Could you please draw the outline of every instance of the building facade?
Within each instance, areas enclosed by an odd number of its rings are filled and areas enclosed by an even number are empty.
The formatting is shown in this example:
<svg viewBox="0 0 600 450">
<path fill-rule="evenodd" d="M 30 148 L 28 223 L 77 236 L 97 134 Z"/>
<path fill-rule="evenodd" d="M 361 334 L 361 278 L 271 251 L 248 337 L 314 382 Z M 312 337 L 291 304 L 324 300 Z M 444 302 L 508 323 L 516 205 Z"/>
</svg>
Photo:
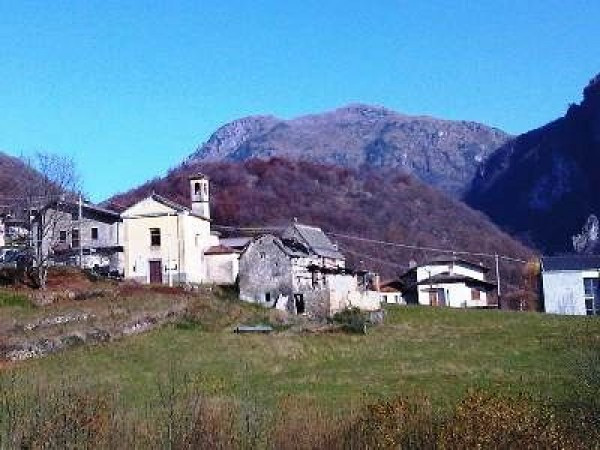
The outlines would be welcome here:
<svg viewBox="0 0 600 450">
<path fill-rule="evenodd" d="M 541 258 L 541 273 L 544 308 L 545 312 L 553 314 L 572 315 L 600 315 L 600 256 L 569 255 L 571 256 L 545 257 Z"/>
<path fill-rule="evenodd" d="M 117 212 L 84 202 L 80 206 L 77 202 L 60 201 L 47 204 L 32 220 L 32 235 L 33 245 L 36 251 L 41 250 L 41 254 L 55 264 L 76 265 L 91 269 L 104 269 L 115 274 L 122 274 L 123 267 L 122 224 L 120 216 Z"/>
<path fill-rule="evenodd" d="M 180 283 L 208 283 L 204 252 L 209 248 L 218 245 L 218 236 L 211 234 L 208 188 L 208 179 L 200 174 L 189 178 L 190 186 L 191 208 L 180 205 L 156 194 L 152 194 L 123 211 L 121 215 L 123 221 L 125 278 L 145 283 L 167 284 Z"/>
</svg>

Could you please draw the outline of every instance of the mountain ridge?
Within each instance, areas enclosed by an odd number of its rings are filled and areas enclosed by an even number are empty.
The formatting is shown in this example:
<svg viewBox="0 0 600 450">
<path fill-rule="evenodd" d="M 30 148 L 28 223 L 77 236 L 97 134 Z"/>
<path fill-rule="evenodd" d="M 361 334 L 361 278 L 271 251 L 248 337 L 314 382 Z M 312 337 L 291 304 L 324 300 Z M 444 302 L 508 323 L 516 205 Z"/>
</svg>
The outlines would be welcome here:
<svg viewBox="0 0 600 450">
<path fill-rule="evenodd" d="M 398 168 L 414 175 L 456 197 L 460 196 L 470 184 L 480 163 L 492 154 L 494 150 L 509 140 L 511 136 L 498 129 L 477 122 L 448 120 L 422 115 L 406 115 L 381 106 L 355 103 L 321 113 L 303 115 L 292 119 L 281 119 L 271 115 L 247 116 L 228 123 L 216 130 L 207 141 L 188 157 L 189 162 L 243 161 L 249 159 L 278 157 L 303 160 L 358 169 L 385 168 Z"/>
</svg>

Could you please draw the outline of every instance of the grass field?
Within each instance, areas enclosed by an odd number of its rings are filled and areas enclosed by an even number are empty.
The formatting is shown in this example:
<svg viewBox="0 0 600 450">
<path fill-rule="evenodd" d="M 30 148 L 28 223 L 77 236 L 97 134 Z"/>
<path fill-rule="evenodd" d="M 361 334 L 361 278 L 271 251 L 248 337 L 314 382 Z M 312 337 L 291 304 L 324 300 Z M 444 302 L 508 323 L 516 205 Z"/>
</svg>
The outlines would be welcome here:
<svg viewBox="0 0 600 450">
<path fill-rule="evenodd" d="M 14 366 L 0 373 L 1 389 L 29 393 L 63 386 L 69 391 L 101 393 L 111 397 L 127 415 L 143 421 L 150 411 L 164 406 L 165 390 L 198 392 L 207 398 L 228 400 L 238 404 L 250 400 L 256 409 L 272 411 L 282 403 L 307 404 L 333 416 L 360 409 L 363 405 L 400 396 L 407 398 L 427 398 L 434 411 L 451 411 L 461 399 L 474 390 L 510 396 L 525 394 L 536 401 L 561 405 L 576 402 L 596 388 L 598 368 L 596 364 L 600 341 L 600 321 L 592 318 L 557 317 L 533 313 L 455 310 L 414 307 L 388 308 L 385 324 L 370 329 L 366 335 L 330 334 L 305 334 L 290 330 L 268 335 L 237 335 L 231 332 L 231 323 L 227 321 L 217 327 L 195 322 L 169 325 L 155 331 L 109 344 L 81 348 Z"/>
</svg>

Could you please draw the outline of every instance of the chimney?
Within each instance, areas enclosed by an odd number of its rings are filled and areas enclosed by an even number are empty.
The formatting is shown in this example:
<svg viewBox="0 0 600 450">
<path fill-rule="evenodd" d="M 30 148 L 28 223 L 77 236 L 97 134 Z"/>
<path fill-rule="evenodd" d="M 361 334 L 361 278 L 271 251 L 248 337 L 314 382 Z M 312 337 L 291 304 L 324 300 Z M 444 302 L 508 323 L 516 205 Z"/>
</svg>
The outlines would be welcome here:
<svg viewBox="0 0 600 450">
<path fill-rule="evenodd" d="M 189 177 L 190 185 L 190 193 L 192 213 L 196 214 L 207 219 L 210 219 L 209 190 L 209 179 L 204 175 L 199 173 Z"/>
</svg>

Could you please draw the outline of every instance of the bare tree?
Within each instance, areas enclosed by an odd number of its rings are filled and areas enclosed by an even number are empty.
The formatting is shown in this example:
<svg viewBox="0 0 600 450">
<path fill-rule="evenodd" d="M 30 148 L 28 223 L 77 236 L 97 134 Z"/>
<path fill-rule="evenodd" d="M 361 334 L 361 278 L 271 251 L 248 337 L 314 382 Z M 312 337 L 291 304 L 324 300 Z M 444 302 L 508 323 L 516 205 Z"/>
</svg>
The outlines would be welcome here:
<svg viewBox="0 0 600 450">
<path fill-rule="evenodd" d="M 30 237 L 29 248 L 31 275 L 37 286 L 44 289 L 46 285 L 48 267 L 59 239 L 58 224 L 65 218 L 65 212 L 61 210 L 61 203 L 76 201 L 80 191 L 80 179 L 73 159 L 67 156 L 40 152 L 31 158 L 23 159 L 24 164 L 37 176 L 20 181 L 16 189 L 20 192 L 18 203 L 15 209 L 27 221 L 27 225 L 30 230 Z"/>
</svg>

